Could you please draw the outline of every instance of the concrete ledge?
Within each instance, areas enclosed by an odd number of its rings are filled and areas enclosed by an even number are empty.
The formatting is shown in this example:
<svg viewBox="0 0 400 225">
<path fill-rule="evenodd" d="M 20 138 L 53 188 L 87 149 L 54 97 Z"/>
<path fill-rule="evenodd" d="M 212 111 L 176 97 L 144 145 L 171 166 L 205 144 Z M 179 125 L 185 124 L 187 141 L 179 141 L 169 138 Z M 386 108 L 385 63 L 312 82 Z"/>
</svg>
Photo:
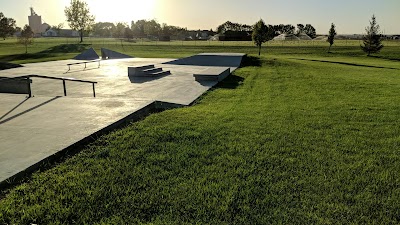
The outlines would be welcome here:
<svg viewBox="0 0 400 225">
<path fill-rule="evenodd" d="M 206 69 L 200 73 L 192 75 L 194 76 L 196 81 L 200 82 L 201 81 L 221 81 L 230 75 L 230 68 L 211 67 Z"/>
</svg>

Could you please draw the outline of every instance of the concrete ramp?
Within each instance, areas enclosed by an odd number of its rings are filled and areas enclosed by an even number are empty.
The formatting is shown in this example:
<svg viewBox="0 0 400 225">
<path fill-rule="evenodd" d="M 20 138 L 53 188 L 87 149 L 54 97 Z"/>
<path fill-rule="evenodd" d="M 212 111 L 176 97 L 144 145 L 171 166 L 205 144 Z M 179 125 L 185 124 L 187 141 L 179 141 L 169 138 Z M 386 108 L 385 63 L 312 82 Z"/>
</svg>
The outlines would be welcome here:
<svg viewBox="0 0 400 225">
<path fill-rule="evenodd" d="M 217 67 L 225 67 L 236 68 L 240 67 L 242 60 L 245 55 L 246 54 L 238 53 L 204 53 L 200 54 L 189 57 L 176 60 L 165 63 L 165 64 L 180 65 L 202 66 Z"/>
<path fill-rule="evenodd" d="M 103 48 L 101 48 L 102 59 L 117 59 L 134 58 L 130 56 L 129 55 L 123 54 L 118 52 Z"/>
<path fill-rule="evenodd" d="M 97 54 L 93 48 L 91 48 L 78 55 L 73 59 L 80 60 L 92 60 L 99 59 L 99 55 Z"/>
</svg>

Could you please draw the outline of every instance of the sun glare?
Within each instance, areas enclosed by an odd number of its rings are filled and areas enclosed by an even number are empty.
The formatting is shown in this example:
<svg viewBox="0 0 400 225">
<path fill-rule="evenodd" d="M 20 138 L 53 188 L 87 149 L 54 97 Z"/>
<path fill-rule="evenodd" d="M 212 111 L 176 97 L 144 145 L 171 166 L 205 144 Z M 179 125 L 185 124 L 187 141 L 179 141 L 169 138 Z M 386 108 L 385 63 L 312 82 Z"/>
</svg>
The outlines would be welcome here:
<svg viewBox="0 0 400 225">
<path fill-rule="evenodd" d="M 142 19 L 152 19 L 156 16 L 154 14 L 157 0 L 116 0 L 108 1 L 88 0 L 87 2 L 92 13 L 96 17 L 96 21 L 101 22 L 126 22 L 130 23 L 132 20 L 136 21 Z"/>
</svg>

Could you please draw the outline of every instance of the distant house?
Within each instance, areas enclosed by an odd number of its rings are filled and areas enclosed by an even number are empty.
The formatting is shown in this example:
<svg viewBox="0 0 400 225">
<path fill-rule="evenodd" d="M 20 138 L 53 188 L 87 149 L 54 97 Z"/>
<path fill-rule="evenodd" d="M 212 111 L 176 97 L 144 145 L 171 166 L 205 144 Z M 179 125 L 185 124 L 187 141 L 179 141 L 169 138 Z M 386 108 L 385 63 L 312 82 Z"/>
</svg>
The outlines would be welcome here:
<svg viewBox="0 0 400 225">
<path fill-rule="evenodd" d="M 58 34 L 55 30 L 51 29 L 50 29 L 45 32 L 43 34 L 44 37 L 57 37 L 58 35 Z"/>
<path fill-rule="evenodd" d="M 47 31 L 43 33 L 43 36 L 46 37 L 79 37 L 79 33 L 76 31 L 69 29 L 62 29 L 58 31 L 53 29 L 48 29 Z"/>
<path fill-rule="evenodd" d="M 275 41 L 299 41 L 300 39 L 300 38 L 293 34 L 289 34 L 283 33 L 285 34 L 281 34 L 277 36 L 274 38 L 272 39 Z"/>
<path fill-rule="evenodd" d="M 201 40 L 208 40 L 212 34 L 210 34 L 210 31 L 206 30 L 201 30 L 203 31 L 198 31 L 196 35 L 196 39 Z"/>
</svg>

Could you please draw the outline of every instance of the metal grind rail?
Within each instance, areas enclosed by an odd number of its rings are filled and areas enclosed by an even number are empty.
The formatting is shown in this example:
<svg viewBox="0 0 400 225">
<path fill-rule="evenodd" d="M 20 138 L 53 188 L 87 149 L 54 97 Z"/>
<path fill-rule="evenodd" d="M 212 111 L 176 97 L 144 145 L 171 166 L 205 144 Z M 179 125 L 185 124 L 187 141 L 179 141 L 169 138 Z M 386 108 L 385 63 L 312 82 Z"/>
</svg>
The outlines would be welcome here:
<svg viewBox="0 0 400 225">
<path fill-rule="evenodd" d="M 12 77 L 4 78 L 0 78 L 0 82 L 4 80 L 19 79 L 26 79 L 28 84 L 28 93 L 29 97 L 32 97 L 31 86 L 30 88 L 31 81 L 30 77 L 31 78 L 52 79 L 50 80 L 61 80 L 63 83 L 64 96 L 67 96 L 66 81 L 76 82 L 85 83 L 91 83 L 93 88 L 93 97 L 96 97 L 95 86 L 96 83 L 97 85 L 97 82 L 84 80 L 81 80 L 73 78 L 53 77 L 40 75 L 26 75 L 28 76 Z"/>
</svg>

